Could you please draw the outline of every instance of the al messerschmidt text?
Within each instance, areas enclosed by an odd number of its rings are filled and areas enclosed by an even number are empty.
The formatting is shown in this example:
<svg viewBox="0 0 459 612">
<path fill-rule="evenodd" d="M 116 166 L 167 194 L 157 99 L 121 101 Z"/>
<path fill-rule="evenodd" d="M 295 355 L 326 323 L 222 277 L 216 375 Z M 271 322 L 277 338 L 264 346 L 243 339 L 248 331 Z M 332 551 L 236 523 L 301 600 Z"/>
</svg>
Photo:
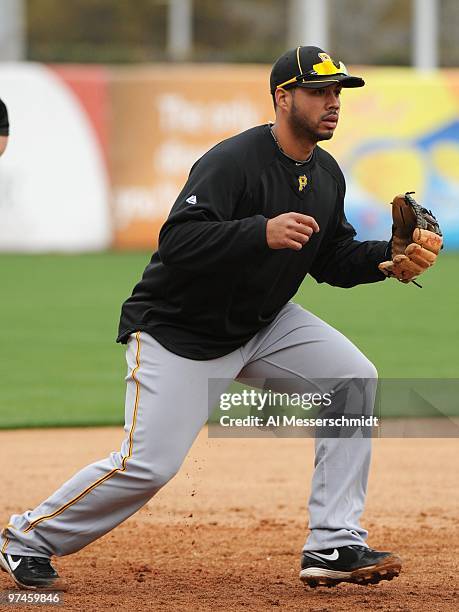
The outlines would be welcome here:
<svg viewBox="0 0 459 612">
<path fill-rule="evenodd" d="M 370 416 L 350 417 L 342 416 L 334 418 L 329 417 L 319 418 L 304 418 L 286 415 L 275 415 L 269 416 L 266 420 L 262 417 L 253 415 L 237 418 L 226 415 L 222 415 L 219 420 L 221 426 L 228 427 L 252 427 L 271 426 L 278 427 L 282 426 L 307 427 L 355 427 L 357 426 L 362 427 L 379 426 L 379 418 L 375 416 Z"/>
</svg>

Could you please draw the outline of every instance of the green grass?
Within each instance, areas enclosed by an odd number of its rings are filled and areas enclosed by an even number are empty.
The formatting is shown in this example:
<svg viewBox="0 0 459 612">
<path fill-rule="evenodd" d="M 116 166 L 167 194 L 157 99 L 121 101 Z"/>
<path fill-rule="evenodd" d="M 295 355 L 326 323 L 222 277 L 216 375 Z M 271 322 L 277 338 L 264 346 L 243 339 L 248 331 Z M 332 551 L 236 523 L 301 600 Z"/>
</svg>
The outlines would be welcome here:
<svg viewBox="0 0 459 612">
<path fill-rule="evenodd" d="M 74 256 L 51 255 L 37 256 L 19 256 L 1 255 L 0 260 L 3 283 L 3 299 L 0 305 L 0 319 L 2 323 L 3 381 L 0 391 L 0 426 L 7 427 L 62 425 L 88 425 L 121 423 L 124 412 L 124 378 L 126 371 L 123 346 L 115 344 L 121 303 L 131 292 L 149 258 L 147 254 L 115 254 L 108 253 Z"/>
<path fill-rule="evenodd" d="M 459 378 L 458 342 L 459 338 L 459 287 L 456 279 L 459 269 L 459 253 L 442 253 L 435 267 L 420 279 L 421 289 L 412 284 L 405 285 L 392 279 L 378 283 L 358 286 L 351 289 L 343 289 L 317 284 L 310 278 L 305 281 L 297 295 L 297 301 L 338 329 L 354 342 L 376 366 L 381 377 L 392 378 Z"/>
<path fill-rule="evenodd" d="M 125 364 L 123 347 L 115 344 L 120 306 L 139 278 L 149 258 L 147 253 L 125 254 L 106 253 L 85 255 L 0 255 L 3 296 L 0 305 L 2 360 L 2 384 L 0 388 L 0 427 L 22 427 L 114 424 L 123 422 Z M 459 262 L 459 254 L 444 253 L 422 282 L 424 289 L 391 281 L 344 290 L 316 284 L 312 279 L 307 279 L 296 297 L 297 301 L 344 333 L 376 364 L 381 377 L 411 378 L 458 378 L 457 340 L 459 336 L 459 291 L 456 278 Z"/>
</svg>

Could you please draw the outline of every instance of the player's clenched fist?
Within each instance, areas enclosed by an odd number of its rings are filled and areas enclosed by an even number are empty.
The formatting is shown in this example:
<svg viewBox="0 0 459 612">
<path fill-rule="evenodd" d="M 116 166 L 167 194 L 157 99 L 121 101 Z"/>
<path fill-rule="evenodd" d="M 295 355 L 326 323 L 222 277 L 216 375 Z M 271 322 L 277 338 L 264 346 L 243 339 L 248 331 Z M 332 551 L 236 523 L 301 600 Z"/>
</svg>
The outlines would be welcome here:
<svg viewBox="0 0 459 612">
<path fill-rule="evenodd" d="M 288 212 L 268 220 L 266 228 L 267 245 L 272 249 L 280 249 L 289 248 L 295 250 L 301 250 L 303 245 L 307 243 L 314 232 L 319 232 L 319 227 L 315 219 L 310 216 L 294 212 Z"/>
</svg>

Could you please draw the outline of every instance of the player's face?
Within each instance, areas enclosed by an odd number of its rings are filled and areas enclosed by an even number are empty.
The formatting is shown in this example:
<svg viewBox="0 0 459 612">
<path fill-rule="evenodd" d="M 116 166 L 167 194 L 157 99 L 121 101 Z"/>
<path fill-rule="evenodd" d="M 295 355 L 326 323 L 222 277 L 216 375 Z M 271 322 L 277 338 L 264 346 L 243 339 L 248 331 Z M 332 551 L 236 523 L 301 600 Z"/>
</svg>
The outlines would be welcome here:
<svg viewBox="0 0 459 612">
<path fill-rule="evenodd" d="M 331 139 L 338 122 L 340 107 L 340 95 L 342 86 L 338 84 L 334 84 L 318 89 L 313 89 L 297 87 L 292 90 L 292 98 L 288 120 L 292 131 L 300 138 L 315 142 Z"/>
</svg>

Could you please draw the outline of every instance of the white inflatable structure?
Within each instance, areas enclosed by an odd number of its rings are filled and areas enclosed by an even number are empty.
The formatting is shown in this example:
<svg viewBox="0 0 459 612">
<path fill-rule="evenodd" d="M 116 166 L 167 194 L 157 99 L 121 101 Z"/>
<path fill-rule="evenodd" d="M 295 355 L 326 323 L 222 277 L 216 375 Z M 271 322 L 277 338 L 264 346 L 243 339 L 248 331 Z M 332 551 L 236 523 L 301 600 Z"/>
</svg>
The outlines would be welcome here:
<svg viewBox="0 0 459 612">
<path fill-rule="evenodd" d="M 86 113 L 73 93 L 53 71 L 43 65 L 11 63 L 0 65 L 0 97 L 7 103 L 10 120 L 10 135 L 7 150 L 0 160 L 0 251 L 37 252 L 55 251 L 64 252 L 92 251 L 107 248 L 111 240 L 111 227 L 109 209 L 109 184 L 102 152 Z"/>
</svg>

